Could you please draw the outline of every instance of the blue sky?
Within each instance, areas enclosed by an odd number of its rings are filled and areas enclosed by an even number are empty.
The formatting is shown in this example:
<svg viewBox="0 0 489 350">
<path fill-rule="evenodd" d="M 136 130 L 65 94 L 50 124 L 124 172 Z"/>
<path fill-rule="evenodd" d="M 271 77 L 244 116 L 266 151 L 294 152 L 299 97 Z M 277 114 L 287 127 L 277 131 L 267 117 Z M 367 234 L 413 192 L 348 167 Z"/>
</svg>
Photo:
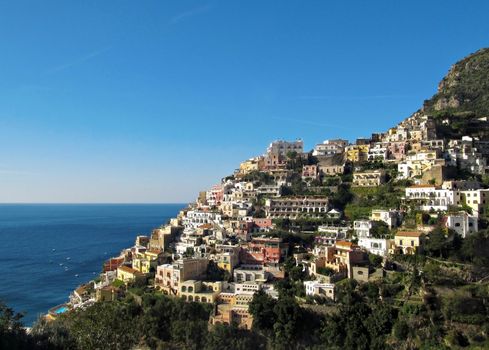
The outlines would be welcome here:
<svg viewBox="0 0 489 350">
<path fill-rule="evenodd" d="M 269 142 L 278 138 L 288 139 L 303 138 L 308 149 L 327 138 L 340 137 L 351 139 L 387 129 L 419 108 L 424 100 L 434 94 L 438 82 L 454 62 L 479 48 L 489 46 L 489 1 L 475 1 L 254 1 L 26 1 L 0 1 L 0 202 L 186 202 L 236 168 L 240 161 L 263 152 Z"/>
</svg>

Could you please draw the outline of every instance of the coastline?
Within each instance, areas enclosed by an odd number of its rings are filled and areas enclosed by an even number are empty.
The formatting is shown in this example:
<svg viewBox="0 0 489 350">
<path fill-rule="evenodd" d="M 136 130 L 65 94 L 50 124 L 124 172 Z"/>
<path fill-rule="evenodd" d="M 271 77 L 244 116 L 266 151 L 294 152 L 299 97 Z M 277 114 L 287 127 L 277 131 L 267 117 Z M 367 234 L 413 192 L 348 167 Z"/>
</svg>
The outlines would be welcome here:
<svg viewBox="0 0 489 350">
<path fill-rule="evenodd" d="M 129 204 L 119 205 L 97 204 L 16 204 L 10 205 L 2 203 L 0 213 L 0 232 L 5 240 L 2 256 L 4 260 L 2 271 L 6 282 L 0 286 L 0 296 L 18 312 L 24 313 L 24 324 L 29 327 L 41 316 L 46 314 L 49 308 L 66 302 L 71 292 L 81 283 L 94 278 L 93 272 L 99 273 L 102 264 L 109 256 L 116 255 L 119 251 L 132 243 L 135 235 L 142 232 L 147 232 L 174 216 L 185 203 L 177 204 Z"/>
</svg>

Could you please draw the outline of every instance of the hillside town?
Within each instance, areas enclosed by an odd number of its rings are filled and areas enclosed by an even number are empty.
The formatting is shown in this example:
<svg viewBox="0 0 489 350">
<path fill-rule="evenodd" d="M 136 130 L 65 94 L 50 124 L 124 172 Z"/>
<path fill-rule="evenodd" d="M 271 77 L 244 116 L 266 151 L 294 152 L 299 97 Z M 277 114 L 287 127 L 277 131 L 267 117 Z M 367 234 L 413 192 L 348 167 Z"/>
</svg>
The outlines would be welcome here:
<svg viewBox="0 0 489 350">
<path fill-rule="evenodd" d="M 199 193 L 198 198 L 165 225 L 156 229 L 149 236 L 137 235 L 134 246 L 105 262 L 102 273 L 97 279 L 79 287 L 71 294 L 69 303 L 53 308 L 47 317 L 53 319 L 66 310 L 86 307 L 98 301 L 111 301 L 122 297 L 136 287 L 143 287 L 190 302 L 206 303 L 214 305 L 209 324 L 235 324 L 250 330 L 253 320 L 248 308 L 256 292 L 261 291 L 274 298 L 278 297 L 277 284 L 292 266 L 299 267 L 306 276 L 297 295 L 305 303 L 335 303 L 337 285 L 346 279 L 354 279 L 360 283 L 378 280 L 401 267 L 396 262 L 395 256 L 416 254 L 422 252 L 435 226 L 464 238 L 486 227 L 489 192 L 486 174 L 489 141 L 467 136 L 457 139 L 447 139 L 437 134 L 437 126 L 432 118 L 418 112 L 387 132 L 373 134 L 368 138 L 357 139 L 354 143 L 340 139 L 325 140 L 310 151 L 305 150 L 303 140 L 272 142 L 263 154 L 243 161 L 234 172 L 206 191 Z"/>
</svg>

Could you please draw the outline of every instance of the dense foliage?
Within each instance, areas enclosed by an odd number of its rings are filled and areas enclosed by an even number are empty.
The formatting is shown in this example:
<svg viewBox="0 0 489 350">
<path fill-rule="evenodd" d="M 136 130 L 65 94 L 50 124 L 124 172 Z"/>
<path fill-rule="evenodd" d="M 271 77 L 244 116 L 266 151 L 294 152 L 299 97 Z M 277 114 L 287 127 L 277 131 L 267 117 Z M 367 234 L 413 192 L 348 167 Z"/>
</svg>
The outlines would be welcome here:
<svg viewBox="0 0 489 350">
<path fill-rule="evenodd" d="M 398 267 L 393 271 L 389 270 L 383 279 L 372 282 L 362 283 L 347 279 L 337 284 L 336 303 L 305 297 L 303 282 L 309 278 L 305 268 L 290 258 L 284 262 L 285 278 L 276 283 L 280 298 L 274 299 L 263 291 L 256 293 L 250 305 L 250 313 L 254 316 L 253 328 L 249 330 L 238 329 L 235 325 L 208 327 L 213 305 L 190 303 L 149 291 L 114 302 L 97 303 L 88 309 L 71 311 L 52 322 L 40 320 L 29 335 L 22 329 L 21 316 L 4 305 L 0 305 L 0 333 L 1 349 L 130 349 L 136 347 L 160 349 L 413 349 L 484 348 L 488 346 L 489 316 L 489 288 L 484 278 L 489 272 L 489 232 L 483 231 L 463 239 L 452 232 L 447 232 L 437 226 L 430 235 L 422 256 L 394 256 L 391 263 Z M 383 259 L 372 254 L 369 259 L 373 267 L 380 267 Z"/>
</svg>

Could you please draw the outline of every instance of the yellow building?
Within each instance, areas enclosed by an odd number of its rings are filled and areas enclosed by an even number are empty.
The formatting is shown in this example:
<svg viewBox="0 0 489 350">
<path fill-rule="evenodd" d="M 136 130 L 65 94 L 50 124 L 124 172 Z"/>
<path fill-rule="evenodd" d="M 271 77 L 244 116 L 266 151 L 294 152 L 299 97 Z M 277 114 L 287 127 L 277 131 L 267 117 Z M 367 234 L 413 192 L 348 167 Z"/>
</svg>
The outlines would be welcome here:
<svg viewBox="0 0 489 350">
<path fill-rule="evenodd" d="M 238 265 L 239 261 L 239 252 L 237 253 L 233 251 L 231 252 L 224 252 L 217 255 L 218 267 L 225 270 L 230 272 L 232 275 L 234 267 Z"/>
<path fill-rule="evenodd" d="M 117 279 L 118 279 L 126 283 L 131 282 L 133 282 L 139 279 L 141 279 L 145 277 L 142 273 L 130 267 L 124 265 L 117 268 Z"/>
<path fill-rule="evenodd" d="M 264 158 L 262 157 L 256 157 L 243 162 L 240 164 L 239 173 L 243 175 L 247 174 L 254 171 L 259 171 L 263 169 L 265 164 Z"/>
<path fill-rule="evenodd" d="M 227 283 L 222 281 L 214 282 L 206 282 L 195 280 L 189 280 L 181 283 L 180 288 L 177 295 L 181 297 L 186 301 L 193 302 L 197 302 L 208 303 L 212 304 L 216 302 L 219 296 L 219 294 L 223 289 L 227 287 Z"/>
<path fill-rule="evenodd" d="M 253 317 L 249 312 L 248 307 L 243 307 L 227 304 L 221 304 L 217 305 L 214 311 L 209 320 L 209 324 L 214 325 L 223 324 L 228 325 L 233 324 L 237 324 L 239 328 L 247 329 L 251 329 L 253 321 Z"/>
<path fill-rule="evenodd" d="M 369 145 L 350 145 L 345 148 L 346 159 L 349 161 L 354 162 L 363 162 L 368 160 Z"/>
<path fill-rule="evenodd" d="M 424 237 L 423 233 L 415 231 L 400 231 L 396 233 L 394 242 L 395 246 L 395 251 L 404 254 L 414 254 L 418 249 L 422 248 L 424 241 Z"/>
<path fill-rule="evenodd" d="M 375 187 L 379 186 L 385 182 L 385 170 L 370 170 L 372 171 L 356 172 L 353 175 L 353 182 L 352 186 L 361 187 Z"/>
<path fill-rule="evenodd" d="M 153 249 L 155 250 L 149 250 L 137 255 L 133 260 L 133 268 L 138 271 L 144 274 L 150 273 L 152 269 L 155 270 L 159 263 L 163 254 L 162 250 Z"/>
<path fill-rule="evenodd" d="M 114 301 L 118 299 L 120 297 L 121 293 L 119 288 L 112 286 L 109 285 L 98 289 L 96 291 L 96 301 L 99 302 Z"/>
</svg>

